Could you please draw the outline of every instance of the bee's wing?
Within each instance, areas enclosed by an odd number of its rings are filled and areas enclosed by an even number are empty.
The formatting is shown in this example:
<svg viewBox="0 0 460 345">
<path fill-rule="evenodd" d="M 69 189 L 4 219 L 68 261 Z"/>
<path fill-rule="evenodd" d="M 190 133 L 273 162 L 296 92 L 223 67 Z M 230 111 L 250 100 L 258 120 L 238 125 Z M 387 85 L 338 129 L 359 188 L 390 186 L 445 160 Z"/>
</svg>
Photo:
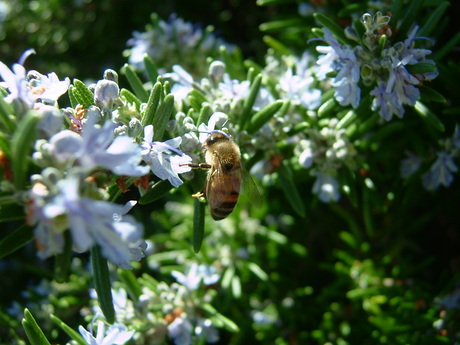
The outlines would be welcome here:
<svg viewBox="0 0 460 345">
<path fill-rule="evenodd" d="M 241 161 L 240 167 L 242 184 L 242 189 L 241 194 L 247 197 L 250 202 L 255 206 L 259 208 L 262 206 L 262 198 L 255 183 L 251 177 L 249 173 Z"/>
</svg>

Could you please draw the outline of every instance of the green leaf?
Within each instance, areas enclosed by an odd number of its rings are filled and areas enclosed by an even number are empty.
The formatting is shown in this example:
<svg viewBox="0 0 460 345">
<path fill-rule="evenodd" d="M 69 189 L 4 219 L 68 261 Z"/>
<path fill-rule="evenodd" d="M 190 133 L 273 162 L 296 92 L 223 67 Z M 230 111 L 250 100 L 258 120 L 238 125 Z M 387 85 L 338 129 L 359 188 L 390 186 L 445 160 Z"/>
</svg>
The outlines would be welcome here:
<svg viewBox="0 0 460 345">
<path fill-rule="evenodd" d="M 288 47 L 286 46 L 281 42 L 270 36 L 267 35 L 263 37 L 263 41 L 270 47 L 280 54 L 283 55 L 288 55 L 286 56 L 292 55 L 292 54 Z"/>
<path fill-rule="evenodd" d="M 132 92 L 127 89 L 123 88 L 122 88 L 120 92 L 120 98 L 124 98 L 126 101 L 127 102 L 131 104 L 135 104 L 137 110 L 139 110 L 142 103 Z"/>
<path fill-rule="evenodd" d="M 203 123 L 207 124 L 212 114 L 212 109 L 209 103 L 203 103 L 199 115 L 197 123 L 197 125 L 199 125 Z"/>
<path fill-rule="evenodd" d="M 13 115 L 13 109 L 10 104 L 7 103 L 3 98 L 4 97 L 0 97 L 0 122 L 5 132 L 9 133 L 13 132 L 16 126 L 16 125 L 11 116 L 12 113 Z"/>
<path fill-rule="evenodd" d="M 223 315 L 219 313 L 216 313 L 214 316 L 221 321 L 224 328 L 228 331 L 232 333 L 236 333 L 239 332 L 239 327 L 231 320 Z"/>
<path fill-rule="evenodd" d="M 81 81 L 78 79 L 74 79 L 73 84 L 75 88 L 73 90 L 73 94 L 78 104 L 80 104 L 83 108 L 87 108 L 94 104 L 94 95 L 92 91 Z"/>
<path fill-rule="evenodd" d="M 330 30 L 333 35 L 340 43 L 349 45 L 354 43 L 352 41 L 345 36 L 344 29 L 335 21 L 329 17 L 321 13 L 314 13 L 313 15 L 316 20 L 322 25 L 328 29 Z"/>
<path fill-rule="evenodd" d="M 450 52 L 459 44 L 460 40 L 460 32 L 457 32 L 446 44 L 436 51 L 437 52 L 433 54 L 433 60 L 438 61 L 442 60 L 446 55 Z"/>
<path fill-rule="evenodd" d="M 369 147 L 371 143 L 381 142 L 387 137 L 391 135 L 397 135 L 397 133 L 405 129 L 405 125 L 403 121 L 392 121 L 394 122 L 386 123 L 383 127 L 379 128 L 369 136 L 363 139 L 360 145 L 361 147 L 365 148 Z"/>
<path fill-rule="evenodd" d="M 419 13 L 423 5 L 424 1 L 425 0 L 412 0 L 408 6 L 407 9 L 406 14 L 402 21 L 402 23 L 398 31 L 397 36 L 397 40 L 401 40 L 401 41 L 405 39 L 407 35 L 409 30 L 412 26 L 419 15 Z"/>
<path fill-rule="evenodd" d="M 241 281 L 238 275 L 234 275 L 232 280 L 231 283 L 232 292 L 233 296 L 237 299 L 241 297 L 242 290 L 241 285 Z"/>
<path fill-rule="evenodd" d="M 151 187 L 139 200 L 139 204 L 148 204 L 155 201 L 159 199 L 168 193 L 174 188 L 168 180 L 162 180 L 157 182 L 153 185 Z"/>
<path fill-rule="evenodd" d="M 125 64 L 122 69 L 122 73 L 124 74 L 128 81 L 135 95 L 143 102 L 147 102 L 149 96 L 143 85 L 143 84 L 139 77 L 131 66 L 127 64 Z"/>
<path fill-rule="evenodd" d="M 3 197 L 2 203 L 0 205 L 0 222 L 4 222 L 25 219 L 25 210 L 24 205 L 18 203 L 14 195 L 8 196 Z M 11 199 L 6 201 L 6 198 Z"/>
<path fill-rule="evenodd" d="M 225 271 L 222 278 L 221 283 L 222 288 L 226 289 L 225 290 L 229 289 L 231 282 L 232 281 L 235 274 L 235 270 L 233 266 L 229 266 Z"/>
<path fill-rule="evenodd" d="M 68 89 L 68 97 L 69 95 L 70 104 L 73 109 L 75 109 L 78 104 L 77 98 L 76 95 L 76 89 L 74 85 L 70 85 Z"/>
<path fill-rule="evenodd" d="M 391 11 L 392 15 L 391 21 L 391 25 L 394 26 L 398 23 L 402 13 L 403 4 L 404 0 L 393 0 L 392 3 Z"/>
<path fill-rule="evenodd" d="M 249 134 L 254 134 L 258 130 L 265 124 L 280 110 L 284 103 L 283 101 L 277 100 L 260 110 L 252 116 L 248 125 L 247 130 Z"/>
<path fill-rule="evenodd" d="M 24 311 L 24 317 L 22 321 L 22 324 L 25 331 L 29 340 L 32 345 L 50 345 L 49 341 L 48 341 L 43 332 L 30 312 L 27 308 Z"/>
<path fill-rule="evenodd" d="M 87 343 L 81 335 L 76 331 L 63 322 L 63 321 L 56 316 L 52 314 L 51 313 L 50 317 L 53 322 L 58 326 L 72 339 L 78 344 L 76 345 L 88 345 Z"/>
<path fill-rule="evenodd" d="M 367 3 L 363 2 L 361 3 L 351 3 L 344 6 L 336 15 L 340 18 L 348 17 L 352 15 L 352 14 L 364 12 L 367 10 Z"/>
<path fill-rule="evenodd" d="M 29 111 L 20 122 L 13 136 L 11 146 L 11 156 L 12 160 L 11 165 L 14 178 L 14 184 L 17 190 L 21 190 L 25 187 L 29 164 L 30 162 L 30 153 L 32 149 L 35 138 L 36 130 L 36 126 L 41 117 L 39 114 L 34 111 Z"/>
<path fill-rule="evenodd" d="M 195 253 L 199 253 L 201 248 L 204 236 L 205 218 L 205 210 L 206 204 L 198 199 L 200 198 L 195 198 L 194 203 L 194 209 L 193 232 L 192 240 L 193 244 L 193 249 Z"/>
<path fill-rule="evenodd" d="M 157 80 L 159 74 L 156 67 L 154 62 L 150 57 L 148 54 L 144 54 L 144 56 L 143 60 L 145 69 L 149 80 L 153 83 Z"/>
<path fill-rule="evenodd" d="M 278 169 L 278 176 L 280 183 L 285 195 L 289 202 L 291 206 L 296 212 L 300 217 L 305 217 L 305 210 L 303 202 L 298 190 L 293 180 L 292 172 L 289 166 L 288 166 L 283 162 Z"/>
<path fill-rule="evenodd" d="M 422 74 L 426 73 L 435 72 L 437 69 L 436 65 L 433 63 L 425 63 L 421 62 L 413 65 L 406 65 L 406 69 L 412 74 Z"/>
<path fill-rule="evenodd" d="M 160 105 L 155 115 L 153 120 L 154 132 L 153 140 L 162 140 L 165 132 L 166 126 L 172 114 L 174 107 L 174 97 L 172 94 L 168 94 Z"/>
<path fill-rule="evenodd" d="M 322 118 L 327 116 L 334 111 L 335 107 L 336 107 L 337 103 L 334 98 L 330 98 L 321 105 L 318 109 L 318 117 Z"/>
<path fill-rule="evenodd" d="M 256 100 L 259 90 L 261 86 L 262 79 L 262 75 L 258 74 L 254 79 L 250 87 L 249 95 L 248 96 L 244 101 L 243 106 L 243 110 L 239 121 L 240 129 L 244 129 L 246 128 L 246 124 L 249 123 L 250 118 L 251 114 L 252 108 Z"/>
<path fill-rule="evenodd" d="M 72 257 L 72 238 L 69 231 L 65 231 L 63 235 L 64 237 L 64 245 L 62 253 L 56 254 L 55 258 L 54 267 L 55 265 L 54 273 L 54 277 L 57 282 L 62 283 L 67 282 L 69 278 L 70 269 Z"/>
<path fill-rule="evenodd" d="M 266 272 L 262 270 L 262 269 L 260 266 L 253 262 L 249 262 L 248 265 L 249 270 L 255 275 L 262 281 L 266 281 L 268 280 L 268 276 Z"/>
<path fill-rule="evenodd" d="M 142 293 L 142 288 L 133 272 L 130 270 L 118 268 L 117 272 L 120 279 L 124 284 L 127 291 L 131 298 L 134 302 L 138 301 L 138 300 Z"/>
<path fill-rule="evenodd" d="M 93 272 L 93 277 L 94 281 L 95 289 L 97 293 L 99 305 L 108 323 L 113 324 L 115 321 L 115 312 L 113 304 L 111 289 L 111 285 L 108 266 L 106 259 L 102 257 L 99 246 L 95 245 L 90 249 Z"/>
<path fill-rule="evenodd" d="M 420 86 L 421 98 L 424 100 L 428 100 L 440 103 L 446 103 L 446 98 L 435 90 L 425 85 L 424 84 L 421 88 Z"/>
<path fill-rule="evenodd" d="M 293 18 L 291 19 L 290 19 L 273 20 L 269 22 L 263 23 L 259 26 L 260 31 L 264 32 L 273 31 L 286 30 L 284 29 L 295 27 L 299 27 L 304 25 L 304 23 L 301 19 Z"/>
<path fill-rule="evenodd" d="M 417 34 L 418 35 L 416 36 L 423 37 L 429 36 L 432 31 L 438 24 L 440 19 L 443 18 L 443 15 L 445 11 L 450 5 L 449 1 L 444 1 L 433 11 L 428 19 L 424 22 L 422 27 L 418 30 Z"/>
<path fill-rule="evenodd" d="M 162 99 L 163 86 L 162 86 L 161 82 L 156 82 L 153 87 L 150 93 L 146 107 L 144 113 L 142 113 L 141 123 L 143 127 L 148 125 L 153 124 L 153 119 Z"/>
<path fill-rule="evenodd" d="M 23 247 L 32 240 L 34 236 L 32 227 L 25 225 L 23 225 L 18 228 L 5 237 L 0 241 L 0 259 L 2 259 L 8 255 Z"/>
<path fill-rule="evenodd" d="M 416 101 L 414 108 L 418 114 L 422 117 L 429 126 L 434 128 L 443 133 L 445 129 L 444 125 L 440 119 L 428 108 L 422 103 L 420 101 Z"/>
<path fill-rule="evenodd" d="M 357 115 L 355 111 L 353 110 L 349 110 L 339 121 L 336 126 L 336 127 L 338 130 L 344 128 L 346 128 L 357 119 Z"/>
</svg>

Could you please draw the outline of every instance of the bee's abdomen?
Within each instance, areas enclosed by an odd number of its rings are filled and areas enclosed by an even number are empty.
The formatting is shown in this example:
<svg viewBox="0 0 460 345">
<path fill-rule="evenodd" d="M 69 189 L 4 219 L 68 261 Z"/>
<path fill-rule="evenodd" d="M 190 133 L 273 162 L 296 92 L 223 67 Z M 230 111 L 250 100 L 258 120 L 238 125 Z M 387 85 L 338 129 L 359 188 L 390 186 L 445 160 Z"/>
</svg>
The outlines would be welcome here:
<svg viewBox="0 0 460 345">
<path fill-rule="evenodd" d="M 210 204 L 210 208 L 212 217 L 216 220 L 220 220 L 226 218 L 233 210 L 237 202 L 239 195 L 239 187 L 237 191 L 234 186 L 239 186 L 240 181 L 239 177 L 226 176 L 225 183 L 215 184 L 212 189 L 212 197 L 213 199 Z"/>
</svg>

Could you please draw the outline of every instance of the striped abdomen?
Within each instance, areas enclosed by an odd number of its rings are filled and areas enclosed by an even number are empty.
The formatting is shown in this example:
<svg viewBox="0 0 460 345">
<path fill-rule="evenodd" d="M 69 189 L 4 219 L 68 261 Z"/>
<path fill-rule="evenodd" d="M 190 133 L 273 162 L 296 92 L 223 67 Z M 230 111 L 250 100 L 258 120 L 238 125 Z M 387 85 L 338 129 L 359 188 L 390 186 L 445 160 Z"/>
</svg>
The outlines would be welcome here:
<svg viewBox="0 0 460 345">
<path fill-rule="evenodd" d="M 206 193 L 209 204 L 212 217 L 216 220 L 220 220 L 226 218 L 233 210 L 237 202 L 240 193 L 241 177 L 239 169 L 235 169 L 226 173 L 210 174 L 209 181 L 208 181 Z"/>
</svg>

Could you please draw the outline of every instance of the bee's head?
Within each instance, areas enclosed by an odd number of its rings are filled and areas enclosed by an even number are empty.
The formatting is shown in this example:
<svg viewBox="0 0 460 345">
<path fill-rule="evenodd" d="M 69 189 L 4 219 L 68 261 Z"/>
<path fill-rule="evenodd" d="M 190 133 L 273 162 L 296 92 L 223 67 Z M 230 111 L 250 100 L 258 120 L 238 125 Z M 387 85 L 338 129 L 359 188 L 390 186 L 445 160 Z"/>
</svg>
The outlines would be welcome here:
<svg viewBox="0 0 460 345">
<path fill-rule="evenodd" d="M 213 130 L 209 132 L 208 131 L 209 135 L 204 144 L 204 146 L 210 147 L 211 146 L 217 143 L 217 142 L 228 141 L 232 140 L 231 136 L 227 133 L 221 130 Z"/>
</svg>

